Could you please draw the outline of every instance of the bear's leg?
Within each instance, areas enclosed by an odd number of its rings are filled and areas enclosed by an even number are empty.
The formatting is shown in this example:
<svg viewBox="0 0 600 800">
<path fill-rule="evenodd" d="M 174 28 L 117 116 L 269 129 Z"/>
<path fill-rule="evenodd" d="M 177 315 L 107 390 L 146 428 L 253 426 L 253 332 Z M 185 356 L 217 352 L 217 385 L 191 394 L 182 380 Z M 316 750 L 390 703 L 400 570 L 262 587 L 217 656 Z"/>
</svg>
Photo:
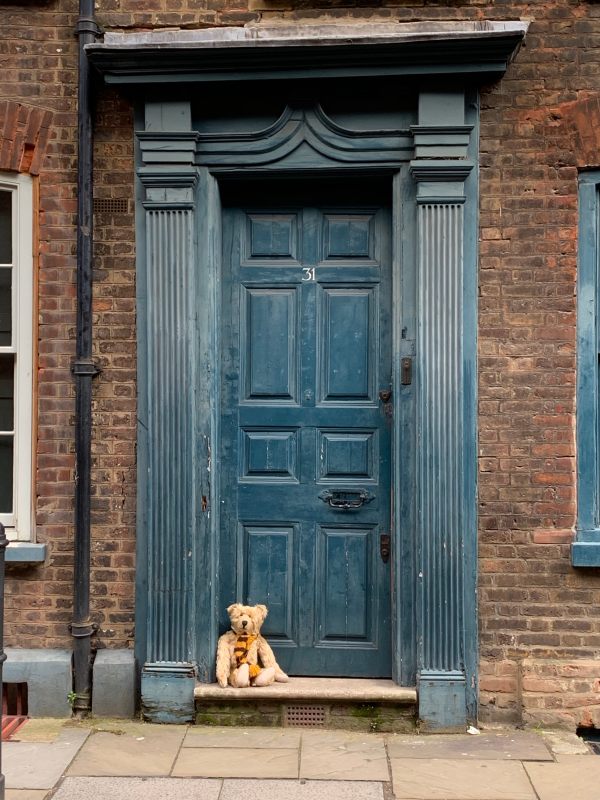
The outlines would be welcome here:
<svg viewBox="0 0 600 800">
<path fill-rule="evenodd" d="M 239 668 L 233 671 L 231 675 L 231 685 L 237 688 L 244 688 L 250 686 L 249 669 L 249 664 L 242 664 Z"/>
<path fill-rule="evenodd" d="M 275 680 L 278 682 L 288 682 L 289 678 L 287 674 L 285 673 L 277 666 L 275 669 Z"/>
<path fill-rule="evenodd" d="M 273 683 L 275 679 L 275 669 L 271 667 L 261 670 L 260 674 L 254 679 L 253 686 L 265 686 L 269 685 Z"/>
</svg>

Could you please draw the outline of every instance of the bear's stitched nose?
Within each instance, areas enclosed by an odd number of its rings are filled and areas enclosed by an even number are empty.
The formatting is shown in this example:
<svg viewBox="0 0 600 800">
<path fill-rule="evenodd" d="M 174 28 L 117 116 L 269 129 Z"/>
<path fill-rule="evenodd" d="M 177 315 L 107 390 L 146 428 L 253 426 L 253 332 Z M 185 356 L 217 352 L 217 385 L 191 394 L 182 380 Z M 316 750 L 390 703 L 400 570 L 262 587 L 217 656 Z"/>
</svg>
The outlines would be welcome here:
<svg viewBox="0 0 600 800">
<path fill-rule="evenodd" d="M 247 621 L 245 620 L 243 621 L 242 622 L 242 627 L 244 627 L 244 629 L 247 625 Z"/>
</svg>

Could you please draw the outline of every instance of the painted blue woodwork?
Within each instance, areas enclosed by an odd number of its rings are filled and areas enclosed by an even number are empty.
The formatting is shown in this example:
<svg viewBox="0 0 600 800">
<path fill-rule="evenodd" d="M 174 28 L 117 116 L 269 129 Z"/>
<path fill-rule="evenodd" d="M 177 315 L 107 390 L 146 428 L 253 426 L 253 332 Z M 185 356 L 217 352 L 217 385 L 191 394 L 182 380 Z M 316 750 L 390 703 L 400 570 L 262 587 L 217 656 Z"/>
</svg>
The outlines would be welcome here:
<svg viewBox="0 0 600 800">
<path fill-rule="evenodd" d="M 600 567 L 600 435 L 599 382 L 600 326 L 598 322 L 598 310 L 600 306 L 600 250 L 599 245 L 600 173 L 596 172 L 580 174 L 579 191 L 579 228 L 577 306 L 577 457 L 578 503 L 577 535 L 571 551 L 573 567 Z"/>
<path fill-rule="evenodd" d="M 343 128 L 332 120 L 319 105 L 308 107 L 286 105 L 279 118 L 265 129 L 256 131 L 226 131 L 217 136 L 213 133 L 181 132 L 174 134 L 156 129 L 141 131 L 137 134 L 145 165 L 181 163 L 185 159 L 210 167 L 216 174 L 223 170 L 230 172 L 232 168 L 260 167 L 279 173 L 285 166 L 285 158 L 289 159 L 291 168 L 296 172 L 303 168 L 331 168 L 332 159 L 338 169 L 343 165 L 354 166 L 358 160 L 365 164 L 398 166 L 401 162 L 410 158 L 414 151 L 413 137 L 410 128 L 378 130 L 369 135 Z"/>
<path fill-rule="evenodd" d="M 363 529 L 335 528 L 318 526 L 316 589 L 317 603 L 317 628 L 320 638 L 320 645 L 339 642 L 349 648 L 358 645 L 366 645 L 374 648 L 381 645 L 381 641 L 373 640 L 376 629 L 373 618 L 374 605 L 377 609 L 377 587 L 372 585 L 373 573 L 371 562 L 373 556 L 377 557 L 375 539 L 377 532 L 373 527 Z M 347 656 L 356 660 L 356 653 Z"/>
<path fill-rule="evenodd" d="M 182 154 L 178 170 L 139 170 L 138 199 L 143 218 L 138 218 L 138 326 L 139 340 L 138 465 L 141 476 L 138 494 L 139 525 L 138 550 L 141 560 L 137 575 L 137 590 L 144 595 L 135 612 L 140 637 L 136 636 L 136 657 L 142 666 L 142 713 L 156 721 L 192 720 L 197 656 L 194 619 L 194 598 L 188 589 L 194 582 L 198 542 L 197 517 L 200 498 L 193 489 L 199 482 L 196 395 L 180 388 L 195 383 L 198 358 L 196 337 L 188 335 L 195 327 L 196 272 L 190 268 L 195 259 L 196 231 L 195 198 L 199 173 Z M 186 124 L 185 108 L 180 103 L 172 107 L 148 104 L 145 125 L 155 130 L 163 126 L 180 131 Z"/>
<path fill-rule="evenodd" d="M 184 724 L 192 722 L 194 718 L 194 692 L 196 680 L 195 670 L 188 665 L 158 663 L 145 665 L 142 671 L 141 679 L 142 715 L 144 719 L 155 723 L 170 724 Z"/>
<path fill-rule="evenodd" d="M 149 506 L 148 527 L 152 557 L 149 574 L 150 584 L 162 589 L 154 593 L 148 616 L 151 646 L 147 656 L 147 661 L 192 661 L 190 598 L 187 591 L 193 566 L 195 497 L 178 489 L 182 476 L 193 470 L 195 409 L 192 396 L 180 389 L 182 379 L 194 375 L 195 343 L 182 333 L 194 318 L 193 291 L 190 284 L 194 274 L 188 269 L 193 257 L 193 220 L 191 209 L 179 207 L 172 209 L 161 203 L 159 208 L 147 208 L 147 231 L 146 292 L 153 302 L 148 305 L 148 327 L 152 334 L 148 339 L 148 437 L 152 443 L 148 463 L 148 495 L 159 500 Z M 174 617 L 182 622 L 176 631 L 166 622 Z M 171 638 L 175 635 L 180 637 L 175 644 Z"/>
<path fill-rule="evenodd" d="M 5 559 L 7 563 L 40 563 L 45 561 L 47 549 L 46 543 L 30 543 L 13 541 L 8 544 L 5 555 Z"/>
<path fill-rule="evenodd" d="M 298 430 L 271 430 L 241 429 L 240 433 L 242 437 L 240 460 L 240 481 L 275 481 L 298 482 Z"/>
<path fill-rule="evenodd" d="M 465 699 L 466 689 L 464 672 L 460 670 L 425 670 L 420 671 L 419 690 L 419 712 L 422 728 L 426 732 L 433 732 L 441 730 L 448 732 L 465 732 Z"/>
<path fill-rule="evenodd" d="M 475 560 L 476 524 L 475 513 L 467 510 L 475 501 L 475 472 L 466 465 L 475 461 L 475 380 L 474 357 L 475 326 L 466 328 L 465 319 L 474 322 L 476 303 L 475 258 L 465 258 L 465 212 L 466 192 L 464 184 L 472 169 L 466 146 L 461 159 L 430 160 L 426 147 L 411 164 L 411 172 L 417 183 L 417 265 L 416 418 L 419 446 L 417 452 L 417 554 L 419 577 L 417 592 L 417 620 L 419 631 L 419 717 L 431 728 L 462 727 L 475 710 L 475 702 L 466 697 L 467 684 L 475 684 L 476 666 L 472 659 L 476 649 Z M 439 93 L 420 94 L 419 126 L 426 126 L 431 137 L 437 124 L 441 133 L 434 153 L 455 156 L 457 144 L 448 133 L 448 123 L 461 127 L 461 136 L 472 127 L 465 124 L 465 98 L 456 93 L 440 98 Z M 447 112 L 450 99 L 453 111 Z"/>
<path fill-rule="evenodd" d="M 240 533 L 240 558 L 238 579 L 245 587 L 249 597 L 268 596 L 270 635 L 282 641 L 293 644 L 293 616 L 295 591 L 294 582 L 294 545 L 298 535 L 298 526 L 244 525 Z"/>
<path fill-rule="evenodd" d="M 296 259 L 297 243 L 297 215 L 277 214 L 270 215 L 266 214 L 248 214 L 249 235 L 247 240 L 248 248 L 248 258 L 253 259 L 263 257 L 271 260 L 290 259 Z"/>
<path fill-rule="evenodd" d="M 377 676 L 391 675 L 389 567 L 379 557 L 379 535 L 390 530 L 390 421 L 379 401 L 377 388 L 390 386 L 391 275 L 389 217 L 386 209 L 365 212 L 347 207 L 325 210 L 308 206 L 280 215 L 272 208 L 228 209 L 225 216 L 222 325 L 223 370 L 222 449 L 229 456 L 223 467 L 220 604 L 223 610 L 233 600 L 267 603 L 271 612 L 263 628 L 285 669 L 294 674 Z M 368 484 L 371 500 L 358 510 L 338 511 L 322 501 L 322 483 L 332 492 L 343 489 L 354 497 Z M 276 189 L 261 192 L 275 202 Z M 289 204 L 294 195 L 292 188 L 281 205 Z M 345 200 L 346 186 L 338 192 Z"/>
<path fill-rule="evenodd" d="M 319 470 L 318 474 L 321 481 L 328 482 L 335 482 L 341 479 L 346 483 L 363 483 L 376 481 L 375 465 L 379 462 L 377 431 L 333 431 L 318 430 L 317 450 L 319 457 Z"/>
<path fill-rule="evenodd" d="M 368 590 L 380 577 L 378 502 L 366 504 L 360 523 L 318 501 L 329 517 L 321 522 L 313 517 L 314 536 L 304 537 L 301 514 L 320 491 L 305 495 L 306 487 L 378 490 L 381 463 L 392 463 L 392 609 L 384 623 L 392 639 L 391 669 L 395 680 L 410 686 L 420 674 L 424 720 L 451 683 L 443 708 L 457 708 L 449 699 L 462 691 L 462 712 L 442 715 L 441 726 L 476 716 L 475 368 L 476 258 L 476 108 L 470 94 L 462 118 L 438 120 L 440 144 L 435 146 L 436 120 L 420 115 L 416 129 L 355 131 L 332 122 L 320 108 L 290 108 L 267 130 L 205 135 L 192 130 L 148 130 L 140 134 L 140 207 L 194 210 L 195 220 L 192 292 L 196 310 L 186 332 L 194 335 L 195 369 L 181 384 L 193 400 L 195 453 L 191 469 L 173 489 L 173 498 L 194 497 L 193 575 L 184 574 L 191 617 L 168 620 L 175 627 L 165 650 L 170 664 L 191 625 L 191 649 L 201 680 L 211 678 L 217 630 L 214 622 L 233 597 L 267 602 L 271 609 L 266 628 L 279 654 L 299 652 L 298 641 L 361 659 L 372 647 L 381 615 Z M 446 355 L 419 322 L 427 304 L 415 302 L 423 280 L 437 292 L 434 252 L 451 268 L 448 279 L 461 279 L 461 313 L 444 317 L 451 344 L 457 341 L 453 324 L 459 325 L 461 367 L 452 379 L 460 394 L 458 416 L 448 409 L 448 393 L 438 389 L 440 416 L 463 428 L 457 455 L 460 533 L 447 524 L 448 504 L 440 512 L 449 533 L 437 538 L 423 523 L 423 497 L 436 503 L 447 476 L 423 467 L 423 458 L 437 447 L 430 425 L 425 444 L 420 430 L 427 403 L 415 390 L 431 357 L 447 370 Z M 337 176 L 357 168 L 373 173 L 381 168 L 392 186 L 392 282 L 384 292 L 379 287 L 377 202 L 368 196 L 368 181 L 361 177 L 362 202 L 327 203 L 283 202 L 259 209 L 255 195 L 221 236 L 221 202 L 235 217 L 228 178 L 240 168 L 261 178 L 278 171 L 305 177 L 326 166 L 328 179 L 319 180 L 319 194 L 326 195 L 334 167 Z M 142 282 L 138 303 L 140 331 L 140 512 L 138 598 L 138 631 L 142 664 L 157 633 L 147 625 L 159 586 L 147 581 L 153 559 L 147 522 L 156 499 L 148 491 L 149 437 L 145 427 L 150 403 L 146 341 L 156 335 L 147 323 L 148 298 Z M 241 288 L 227 299 L 232 283 L 228 278 L 221 289 L 221 251 L 235 262 Z M 462 248 L 447 251 L 436 222 L 444 219 L 455 234 L 462 225 Z M 387 380 L 374 379 L 369 349 L 383 347 L 377 358 L 390 364 Z M 413 385 L 400 384 L 400 359 L 414 357 Z M 444 544 L 463 549 L 464 558 L 443 568 Z M 314 265 L 318 279 L 307 290 L 298 276 L 306 264 Z M 140 276 L 146 274 L 145 220 L 140 219 Z M 335 362 L 346 351 L 360 382 L 356 383 Z M 242 309 L 245 343 L 228 348 Z M 321 340 L 307 359 L 304 348 L 311 325 Z M 434 608 L 439 601 L 450 622 L 450 644 Z M 243 362 L 241 383 L 227 363 L 232 356 Z M 356 349 L 335 336 L 338 327 L 357 339 Z M 262 517 L 238 515 L 238 504 L 260 509 Z M 393 303 L 394 313 L 381 325 L 380 303 Z M 393 385 L 391 402 L 380 406 L 378 391 Z M 239 418 L 220 417 L 220 409 L 234 408 L 237 393 Z M 299 597 L 306 605 L 308 624 L 300 624 L 297 612 Z M 423 137 L 421 155 L 408 164 L 417 136 Z M 231 311 L 230 323 L 220 315 L 223 294 Z M 264 204 L 267 183 L 252 180 Z M 168 565 L 159 580 L 168 579 L 172 554 L 161 551 Z M 382 415 L 384 426 L 373 425 L 373 411 Z M 424 628 L 431 618 L 438 641 Z M 296 588 L 322 586 L 319 595 Z M 415 586 L 416 575 L 425 568 L 425 581 Z M 458 582 L 448 581 L 456 567 Z"/>
</svg>

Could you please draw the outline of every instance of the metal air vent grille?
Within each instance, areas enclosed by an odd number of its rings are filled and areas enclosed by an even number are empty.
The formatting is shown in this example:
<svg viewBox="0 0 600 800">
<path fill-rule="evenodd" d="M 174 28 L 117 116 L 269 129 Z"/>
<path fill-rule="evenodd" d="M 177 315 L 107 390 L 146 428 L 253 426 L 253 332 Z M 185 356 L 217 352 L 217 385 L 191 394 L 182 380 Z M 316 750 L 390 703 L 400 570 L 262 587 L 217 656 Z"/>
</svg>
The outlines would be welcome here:
<svg viewBox="0 0 600 800">
<path fill-rule="evenodd" d="M 323 727 L 325 724 L 326 707 L 322 705 L 292 705 L 286 707 L 285 716 L 285 724 L 289 727 Z"/>
<path fill-rule="evenodd" d="M 128 213 L 128 198 L 94 198 L 93 203 L 93 209 L 95 214 L 124 214 Z"/>
</svg>

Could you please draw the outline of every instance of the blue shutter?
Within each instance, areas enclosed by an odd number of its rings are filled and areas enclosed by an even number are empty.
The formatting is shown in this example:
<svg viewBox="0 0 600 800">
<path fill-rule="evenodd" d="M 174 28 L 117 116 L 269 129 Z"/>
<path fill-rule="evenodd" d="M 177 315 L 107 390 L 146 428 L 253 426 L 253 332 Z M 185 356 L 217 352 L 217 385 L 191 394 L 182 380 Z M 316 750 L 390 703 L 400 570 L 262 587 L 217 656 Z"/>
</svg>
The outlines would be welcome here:
<svg viewBox="0 0 600 800">
<path fill-rule="evenodd" d="M 578 503 L 577 537 L 572 546 L 572 564 L 577 567 L 600 567 L 599 472 L 599 419 L 598 406 L 599 384 L 599 344 L 598 307 L 600 300 L 598 290 L 599 251 L 598 244 L 599 189 L 600 172 L 581 174 L 579 192 L 579 252 L 577 298 L 577 457 Z"/>
</svg>

